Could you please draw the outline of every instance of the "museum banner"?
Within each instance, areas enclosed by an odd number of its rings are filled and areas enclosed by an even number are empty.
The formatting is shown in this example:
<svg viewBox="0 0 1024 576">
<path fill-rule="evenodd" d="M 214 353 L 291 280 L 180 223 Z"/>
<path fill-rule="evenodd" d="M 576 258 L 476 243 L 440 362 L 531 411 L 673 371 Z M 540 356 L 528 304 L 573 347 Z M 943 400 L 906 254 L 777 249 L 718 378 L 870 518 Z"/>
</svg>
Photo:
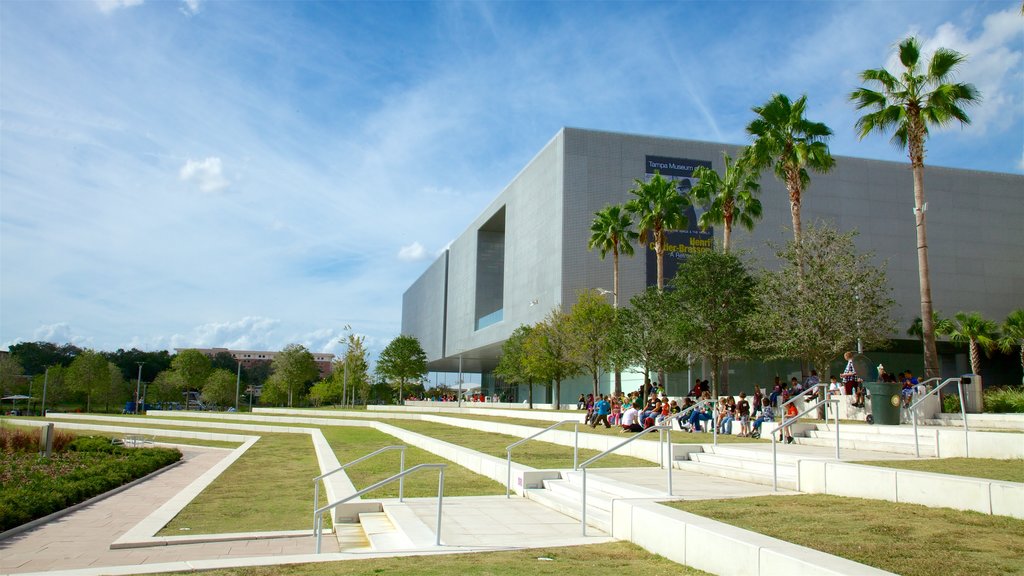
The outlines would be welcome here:
<svg viewBox="0 0 1024 576">
<path fill-rule="evenodd" d="M 687 206 L 686 213 L 688 226 L 686 230 L 669 231 L 666 235 L 666 241 L 664 263 L 664 275 L 666 283 L 675 277 L 679 266 L 690 254 L 714 248 L 714 229 L 701 230 L 696 223 L 704 211 L 703 207 Z M 700 166 L 711 168 L 711 161 L 655 156 L 645 156 L 645 174 L 648 180 L 657 172 L 664 178 L 676 182 L 676 189 L 682 194 L 687 194 L 697 181 L 692 174 Z M 647 286 L 655 286 L 657 282 L 657 258 L 653 243 L 648 239 L 644 239 L 646 246 L 646 278 Z"/>
</svg>

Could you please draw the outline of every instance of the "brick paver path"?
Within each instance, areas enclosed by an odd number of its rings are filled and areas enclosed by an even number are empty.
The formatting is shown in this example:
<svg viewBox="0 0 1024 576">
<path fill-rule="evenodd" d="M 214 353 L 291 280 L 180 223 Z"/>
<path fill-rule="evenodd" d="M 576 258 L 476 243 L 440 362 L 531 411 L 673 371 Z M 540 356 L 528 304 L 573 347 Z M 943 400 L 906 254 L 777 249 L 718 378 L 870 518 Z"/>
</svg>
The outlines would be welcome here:
<svg viewBox="0 0 1024 576">
<path fill-rule="evenodd" d="M 189 447 L 181 447 L 185 462 L 129 489 L 53 521 L 0 542 L 0 574 L 11 574 L 106 566 L 134 565 L 192 560 L 301 554 L 310 553 L 314 547 L 313 537 L 305 537 L 178 545 L 116 550 L 109 549 L 111 543 L 227 455 L 228 451 Z M 336 539 L 325 536 L 323 543 L 325 552 L 337 551 Z"/>
</svg>

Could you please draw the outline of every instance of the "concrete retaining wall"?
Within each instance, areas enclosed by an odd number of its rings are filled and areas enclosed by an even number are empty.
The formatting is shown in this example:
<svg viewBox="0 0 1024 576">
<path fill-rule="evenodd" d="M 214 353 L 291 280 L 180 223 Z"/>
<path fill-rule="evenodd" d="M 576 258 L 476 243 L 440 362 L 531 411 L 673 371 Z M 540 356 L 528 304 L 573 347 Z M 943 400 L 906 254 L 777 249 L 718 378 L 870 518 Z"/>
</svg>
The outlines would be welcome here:
<svg viewBox="0 0 1024 576">
<path fill-rule="evenodd" d="M 798 464 L 798 488 L 801 492 L 876 499 L 905 503 L 919 504 L 931 507 L 945 507 L 1024 519 L 1024 484 L 914 471 L 839 462 L 811 460 L 800 460 Z"/>
<path fill-rule="evenodd" d="M 840 575 L 876 576 L 892 574 L 875 568 L 689 513 L 664 506 L 655 502 L 634 500 L 615 500 L 613 504 L 613 524 L 612 535 L 616 538 L 629 540 L 653 553 L 659 554 L 673 561 L 716 574 L 727 576 L 811 576 Z"/>
</svg>

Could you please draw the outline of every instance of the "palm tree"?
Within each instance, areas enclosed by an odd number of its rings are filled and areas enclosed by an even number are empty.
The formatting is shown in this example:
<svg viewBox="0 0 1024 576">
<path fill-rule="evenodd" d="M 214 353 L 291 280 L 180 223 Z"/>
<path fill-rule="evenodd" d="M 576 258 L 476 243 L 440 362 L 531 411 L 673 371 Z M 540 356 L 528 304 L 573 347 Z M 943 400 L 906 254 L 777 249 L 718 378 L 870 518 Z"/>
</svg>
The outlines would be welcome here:
<svg viewBox="0 0 1024 576">
<path fill-rule="evenodd" d="M 933 324 L 938 334 L 944 334 L 949 332 L 952 328 L 950 320 L 941 317 L 938 312 L 933 311 Z M 906 335 L 915 337 L 923 341 L 924 336 L 922 318 L 916 317 L 906 331 Z"/>
<path fill-rule="evenodd" d="M 819 173 L 826 173 L 834 167 L 835 161 L 831 155 L 827 143 L 833 131 L 823 123 L 810 121 L 805 117 L 806 105 L 806 94 L 793 102 L 784 94 L 774 94 L 765 105 L 751 108 L 758 116 L 745 128 L 753 140 L 746 154 L 751 169 L 759 172 L 772 166 L 777 177 L 785 183 L 789 196 L 794 239 L 799 251 L 802 233 L 800 214 L 803 193 L 811 181 L 807 168 Z M 799 266 L 802 271 L 802 258 Z"/>
<path fill-rule="evenodd" d="M 899 148 L 908 150 L 913 174 L 921 308 L 923 322 L 925 368 L 927 377 L 938 376 L 938 358 L 935 343 L 935 327 L 932 322 L 932 307 L 929 268 L 928 264 L 923 176 L 925 148 L 924 142 L 929 132 L 929 126 L 942 126 L 957 120 L 963 125 L 970 124 L 970 119 L 962 108 L 980 101 L 980 93 L 970 84 L 949 82 L 958 64 L 964 61 L 966 57 L 955 51 L 943 48 L 937 49 L 924 70 L 920 65 L 920 46 L 916 38 L 911 37 L 902 41 L 898 46 L 899 58 L 905 70 L 897 77 L 884 68 L 864 70 L 860 76 L 863 82 L 880 87 L 880 92 L 862 86 L 849 94 L 858 110 L 869 109 L 868 113 L 857 120 L 856 127 L 861 139 L 874 130 L 883 133 L 893 130 L 892 143 Z"/>
<path fill-rule="evenodd" d="M 663 178 L 657 170 L 652 178 L 646 182 L 639 179 L 635 180 L 636 187 L 629 191 L 636 196 L 627 202 L 625 208 L 638 218 L 638 232 L 640 237 L 654 244 L 657 264 L 657 286 L 660 291 L 664 289 L 663 259 L 666 235 L 667 231 L 685 229 L 688 224 L 684 211 L 689 204 L 689 198 L 677 192 L 675 182 Z"/>
<path fill-rule="evenodd" d="M 978 313 L 974 312 L 970 313 L 958 312 L 945 328 L 944 333 L 950 336 L 952 341 L 960 343 L 969 342 L 971 369 L 973 374 L 980 374 L 980 352 L 983 348 L 988 355 L 997 346 L 999 338 L 997 324 L 990 320 L 984 318 Z"/>
<path fill-rule="evenodd" d="M 1020 355 L 1022 371 L 1024 371 L 1024 309 L 1018 309 L 1009 314 L 1002 327 L 1003 336 L 999 341 L 1000 349 L 1005 353 L 1010 353 L 1014 345 L 1020 347 Z"/>
<path fill-rule="evenodd" d="M 717 172 L 703 166 L 697 168 L 692 175 L 700 181 L 691 191 L 694 198 L 709 206 L 698 222 L 702 230 L 716 224 L 723 224 L 723 252 L 729 252 L 731 234 L 734 221 L 748 230 L 753 230 L 755 220 L 761 217 L 762 211 L 761 202 L 754 196 L 759 190 L 758 176 L 746 165 L 741 156 L 740 161 L 734 161 L 728 154 L 723 152 L 724 177 L 720 177 Z"/>
<path fill-rule="evenodd" d="M 599 249 L 602 260 L 610 251 L 613 256 L 613 306 L 617 309 L 617 300 L 619 289 L 619 254 L 631 256 L 635 253 L 632 244 L 638 237 L 638 233 L 633 230 L 633 222 L 629 214 L 619 205 L 609 205 L 595 213 L 595 217 L 591 227 L 591 236 L 588 243 L 588 249 Z"/>
</svg>

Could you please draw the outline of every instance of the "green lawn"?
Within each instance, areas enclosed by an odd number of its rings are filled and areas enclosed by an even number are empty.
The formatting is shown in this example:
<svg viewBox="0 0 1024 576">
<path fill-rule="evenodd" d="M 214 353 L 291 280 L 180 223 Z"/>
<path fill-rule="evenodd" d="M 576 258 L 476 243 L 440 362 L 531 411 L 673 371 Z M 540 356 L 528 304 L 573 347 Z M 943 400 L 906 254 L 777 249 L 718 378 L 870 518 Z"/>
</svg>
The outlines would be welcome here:
<svg viewBox="0 0 1024 576">
<path fill-rule="evenodd" d="M 785 497 L 773 496 L 724 500 L 670 502 L 666 505 L 906 576 L 975 576 L 981 574 L 1024 574 L 1024 521 L 1007 517 L 875 500 L 821 495 L 798 495 Z"/>
<path fill-rule="evenodd" d="M 526 574 L 533 576 L 592 576 L 596 574 L 610 575 L 675 576 L 704 576 L 708 573 L 687 567 L 650 553 L 630 542 L 611 542 L 603 544 L 569 547 L 519 550 L 499 552 L 410 557 L 402 557 L 306 564 L 225 569 L 203 572 L 203 576 L 350 576 L 374 574 L 400 576 L 414 574 L 418 576 L 518 576 Z"/>
<path fill-rule="evenodd" d="M 875 466 L 972 477 L 1013 482 L 1024 483 L 1024 459 L 951 458 L 943 459 L 913 460 L 862 461 L 854 463 Z"/>
</svg>

